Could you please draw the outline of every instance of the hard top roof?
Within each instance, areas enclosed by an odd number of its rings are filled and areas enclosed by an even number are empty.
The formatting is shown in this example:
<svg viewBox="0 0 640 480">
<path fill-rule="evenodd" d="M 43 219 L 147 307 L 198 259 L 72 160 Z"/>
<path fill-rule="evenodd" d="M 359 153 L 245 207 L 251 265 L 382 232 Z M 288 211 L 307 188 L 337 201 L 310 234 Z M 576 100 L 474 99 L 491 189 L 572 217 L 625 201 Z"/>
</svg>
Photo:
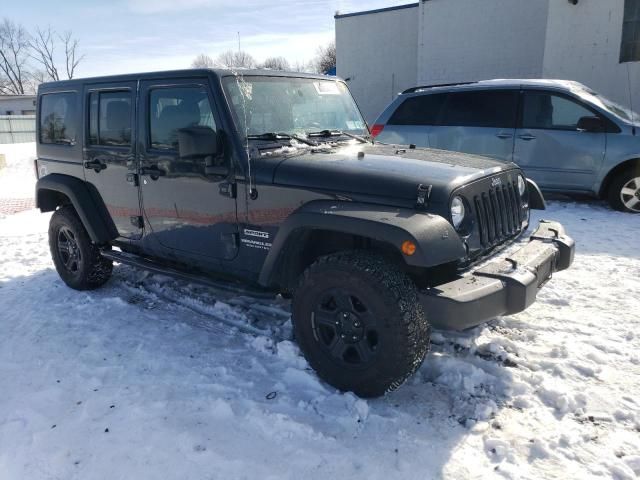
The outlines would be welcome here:
<svg viewBox="0 0 640 480">
<path fill-rule="evenodd" d="M 175 78 L 175 79 L 201 76 L 213 75 L 220 78 L 237 75 L 246 76 L 261 76 L 282 77 L 305 78 L 328 80 L 340 80 L 339 78 L 325 75 L 261 69 L 238 69 L 236 72 L 228 69 L 221 69 L 194 68 L 187 69 L 164 71 L 133 73 L 114 75 L 83 78 L 77 78 L 52 82 L 48 82 L 41 84 L 39 88 L 45 89 L 75 86 L 85 84 L 90 84 L 129 81 Z"/>
</svg>

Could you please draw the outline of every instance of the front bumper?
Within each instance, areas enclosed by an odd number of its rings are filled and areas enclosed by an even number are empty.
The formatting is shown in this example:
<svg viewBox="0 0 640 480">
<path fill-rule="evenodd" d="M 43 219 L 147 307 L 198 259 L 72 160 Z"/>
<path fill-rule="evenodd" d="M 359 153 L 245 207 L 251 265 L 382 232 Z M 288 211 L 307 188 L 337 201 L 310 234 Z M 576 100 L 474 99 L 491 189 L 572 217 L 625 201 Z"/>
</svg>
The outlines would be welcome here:
<svg viewBox="0 0 640 480">
<path fill-rule="evenodd" d="M 433 327 L 443 329 L 463 330 L 480 324 L 496 316 L 513 314 L 523 311 L 535 301 L 537 292 L 551 277 L 554 272 L 567 269 L 573 262 L 575 246 L 573 239 L 566 235 L 561 223 L 543 220 L 531 236 L 527 245 L 506 258 L 494 261 L 470 272 L 461 278 L 420 292 L 420 301 L 424 308 L 428 319 Z"/>
</svg>

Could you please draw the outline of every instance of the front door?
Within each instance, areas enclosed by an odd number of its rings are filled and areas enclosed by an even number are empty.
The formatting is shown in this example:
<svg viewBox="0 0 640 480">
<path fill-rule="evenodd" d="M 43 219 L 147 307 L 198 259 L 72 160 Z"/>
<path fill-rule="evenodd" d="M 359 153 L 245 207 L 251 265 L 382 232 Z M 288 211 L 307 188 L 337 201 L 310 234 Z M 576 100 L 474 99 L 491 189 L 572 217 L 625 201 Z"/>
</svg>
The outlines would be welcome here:
<svg viewBox="0 0 640 480">
<path fill-rule="evenodd" d="M 229 185 L 230 155 L 224 155 L 214 158 L 181 158 L 179 153 L 178 136 L 179 130 L 191 127 L 207 127 L 217 133 L 216 108 L 206 78 L 199 80 L 158 80 L 142 82 L 140 92 L 142 114 L 140 118 L 141 139 L 140 170 L 140 184 L 145 220 L 152 230 L 146 233 L 163 248 L 166 255 L 184 260 L 186 255 L 196 262 L 200 259 L 230 260 L 236 256 L 239 244 L 236 210 L 236 201 Z"/>
<path fill-rule="evenodd" d="M 528 177 L 535 181 L 543 188 L 573 190 L 591 190 L 595 179 L 595 175 L 601 165 L 606 153 L 606 134 L 587 132 L 578 129 L 578 121 L 583 117 L 598 114 L 576 99 L 563 94 L 539 90 L 532 90 L 523 92 L 520 124 L 516 134 L 516 140 L 514 152 L 514 162 L 521 166 Z"/>
<path fill-rule="evenodd" d="M 135 116 L 136 82 L 123 82 L 100 85 L 87 85 L 84 92 L 86 109 L 84 114 L 88 120 L 85 135 L 83 160 L 84 164 L 86 181 L 96 188 L 110 214 L 121 237 L 133 239 L 139 238 L 142 233 L 138 220 L 140 213 L 139 195 L 134 176 L 137 171 L 135 144 Z"/>
</svg>

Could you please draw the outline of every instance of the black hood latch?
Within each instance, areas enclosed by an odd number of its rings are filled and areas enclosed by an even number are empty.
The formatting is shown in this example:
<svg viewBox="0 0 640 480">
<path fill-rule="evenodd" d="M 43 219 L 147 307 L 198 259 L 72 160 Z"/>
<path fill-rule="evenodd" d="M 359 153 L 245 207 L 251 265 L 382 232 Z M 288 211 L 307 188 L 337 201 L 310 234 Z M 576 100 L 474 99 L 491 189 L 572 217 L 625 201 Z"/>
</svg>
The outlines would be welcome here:
<svg viewBox="0 0 640 480">
<path fill-rule="evenodd" d="M 424 209 L 428 207 L 431 193 L 433 187 L 430 185 L 419 184 L 417 188 L 417 199 L 416 204 L 417 208 Z"/>
</svg>

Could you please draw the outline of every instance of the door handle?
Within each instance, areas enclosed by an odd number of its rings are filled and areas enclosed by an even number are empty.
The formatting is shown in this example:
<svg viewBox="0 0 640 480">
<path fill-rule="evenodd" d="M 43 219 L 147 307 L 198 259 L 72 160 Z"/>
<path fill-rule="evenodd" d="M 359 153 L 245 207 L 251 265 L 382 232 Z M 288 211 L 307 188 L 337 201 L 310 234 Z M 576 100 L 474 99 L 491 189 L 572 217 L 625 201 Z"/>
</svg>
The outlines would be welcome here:
<svg viewBox="0 0 640 480">
<path fill-rule="evenodd" d="M 166 176 L 166 171 L 162 169 L 160 169 L 157 165 L 153 165 L 145 168 L 141 168 L 139 174 L 142 175 L 148 175 L 153 180 L 157 180 L 160 178 L 158 177 Z"/>
<path fill-rule="evenodd" d="M 512 134 L 506 133 L 497 133 L 496 136 L 497 137 L 501 139 L 505 139 L 512 138 L 513 136 Z"/>
<path fill-rule="evenodd" d="M 520 135 L 519 138 L 526 141 L 530 141 L 536 139 L 536 136 L 529 134 L 522 134 L 524 135 Z"/>
<path fill-rule="evenodd" d="M 97 173 L 99 173 L 107 168 L 107 165 L 99 160 L 94 160 L 92 161 L 85 161 L 84 164 L 84 168 L 91 170 L 93 170 Z"/>
</svg>

